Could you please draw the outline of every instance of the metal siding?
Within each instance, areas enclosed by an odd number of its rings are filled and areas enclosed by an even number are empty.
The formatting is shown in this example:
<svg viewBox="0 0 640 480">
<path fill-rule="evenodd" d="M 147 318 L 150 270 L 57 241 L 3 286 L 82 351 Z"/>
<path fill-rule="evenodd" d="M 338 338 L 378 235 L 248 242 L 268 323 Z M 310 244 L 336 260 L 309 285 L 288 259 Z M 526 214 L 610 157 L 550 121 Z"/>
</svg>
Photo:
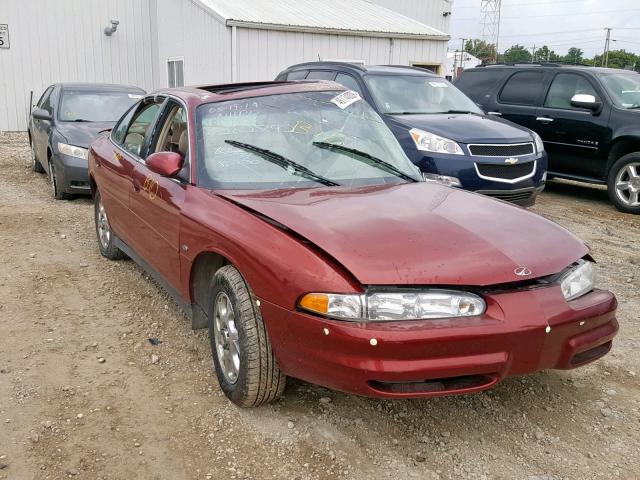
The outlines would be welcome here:
<svg viewBox="0 0 640 480">
<path fill-rule="evenodd" d="M 0 49 L 0 100 L 0 130 L 25 130 L 30 89 L 34 91 L 34 100 L 38 98 L 47 86 L 53 83 L 74 81 L 118 83 L 133 84 L 149 90 L 153 87 L 152 64 L 147 57 L 151 49 L 151 34 L 148 24 L 150 0 L 67 0 L 63 1 L 35 0 L 2 0 L 3 9 L 0 13 L 0 22 L 9 24 L 11 43 L 11 49 Z M 104 35 L 103 30 L 112 18 L 120 21 L 117 32 L 111 38 Z"/>
<path fill-rule="evenodd" d="M 408 65 L 413 62 L 441 64 L 446 54 L 447 41 L 394 39 L 393 55 L 390 55 L 390 38 L 320 34 L 239 28 L 237 32 L 238 46 L 238 81 L 272 80 L 278 73 L 293 64 L 308 61 L 317 61 L 319 54 L 321 59 L 353 59 L 362 60 L 369 64 L 386 64 L 390 63 Z"/>
<path fill-rule="evenodd" d="M 443 32 L 449 35 L 450 29 L 450 23 L 451 15 L 444 17 L 442 13 L 451 11 L 454 3 L 447 0 L 369 0 L 373 3 L 377 4 L 406 16 Z"/>
</svg>

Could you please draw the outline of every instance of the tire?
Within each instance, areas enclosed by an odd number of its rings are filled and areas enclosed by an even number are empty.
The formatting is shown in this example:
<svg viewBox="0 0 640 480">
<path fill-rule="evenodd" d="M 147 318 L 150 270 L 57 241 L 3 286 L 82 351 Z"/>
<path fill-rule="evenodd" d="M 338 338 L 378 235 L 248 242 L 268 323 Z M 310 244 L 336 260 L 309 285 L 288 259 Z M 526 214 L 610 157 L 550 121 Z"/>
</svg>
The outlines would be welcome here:
<svg viewBox="0 0 640 480">
<path fill-rule="evenodd" d="M 111 260 L 118 260 L 126 258 L 126 256 L 115 244 L 115 236 L 109 224 L 107 214 L 101 199 L 100 192 L 97 190 L 94 199 L 94 216 L 97 240 L 98 245 L 101 255 Z"/>
<path fill-rule="evenodd" d="M 627 213 L 640 214 L 640 152 L 635 152 L 626 155 L 617 160 L 612 166 L 609 172 L 607 185 L 609 197 L 618 210 Z"/>
<path fill-rule="evenodd" d="M 30 142 L 31 160 L 31 166 L 33 171 L 37 173 L 45 173 L 45 171 L 40 162 L 37 158 L 36 152 L 34 146 L 32 142 Z"/>
<path fill-rule="evenodd" d="M 209 290 L 209 334 L 215 371 L 221 388 L 229 400 L 241 407 L 256 407 L 276 400 L 283 392 L 286 381 L 285 375 L 281 372 L 273 353 L 268 335 L 255 298 L 241 274 L 234 266 L 228 265 L 218 269 L 211 282 Z"/>
<path fill-rule="evenodd" d="M 56 200 L 67 200 L 73 198 L 72 196 L 62 191 L 59 187 L 54 165 L 50 159 L 49 164 L 49 182 L 50 180 L 53 195 Z"/>
</svg>

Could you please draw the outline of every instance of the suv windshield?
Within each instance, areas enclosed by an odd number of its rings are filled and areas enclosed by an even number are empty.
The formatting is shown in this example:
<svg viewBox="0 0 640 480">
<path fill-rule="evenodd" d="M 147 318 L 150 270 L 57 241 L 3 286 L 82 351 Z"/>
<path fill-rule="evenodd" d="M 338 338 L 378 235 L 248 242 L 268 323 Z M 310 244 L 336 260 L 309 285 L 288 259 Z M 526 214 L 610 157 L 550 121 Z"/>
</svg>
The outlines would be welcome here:
<svg viewBox="0 0 640 480">
<path fill-rule="evenodd" d="M 626 108 L 636 108 L 640 107 L 640 75 L 631 73 L 610 73 L 599 75 L 604 86 L 612 98 L 613 101 L 616 106 Z"/>
<path fill-rule="evenodd" d="M 474 102 L 459 90 L 447 81 L 438 77 L 421 75 L 381 75 L 369 74 L 364 78 L 380 110 L 388 114 L 413 114 L 463 112 L 482 114 L 482 110 L 476 106 Z"/>
<path fill-rule="evenodd" d="M 269 189 L 332 186 L 336 185 L 345 186 L 397 183 L 422 179 L 419 171 L 406 156 L 396 139 L 376 112 L 353 91 L 317 91 L 265 96 L 201 105 L 197 111 L 198 171 L 198 185 L 208 188 L 229 189 Z"/>
<path fill-rule="evenodd" d="M 130 106 L 143 96 L 137 92 L 105 91 L 69 90 L 65 89 L 62 93 L 58 115 L 59 121 L 78 122 L 114 122 L 118 120 Z"/>
</svg>

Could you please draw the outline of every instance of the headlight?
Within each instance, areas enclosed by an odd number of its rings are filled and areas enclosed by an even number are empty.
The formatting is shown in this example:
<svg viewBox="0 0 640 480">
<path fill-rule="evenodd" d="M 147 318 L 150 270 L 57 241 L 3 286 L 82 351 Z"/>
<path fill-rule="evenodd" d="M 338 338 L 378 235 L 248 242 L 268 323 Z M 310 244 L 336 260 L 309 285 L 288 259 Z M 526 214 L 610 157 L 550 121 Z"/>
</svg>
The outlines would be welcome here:
<svg viewBox="0 0 640 480">
<path fill-rule="evenodd" d="M 536 132 L 532 131 L 531 132 L 532 134 L 534 139 L 537 153 L 543 153 L 545 149 L 544 144 L 541 138 Z"/>
<path fill-rule="evenodd" d="M 464 153 L 459 145 L 455 142 L 449 139 L 418 129 L 411 129 L 409 132 L 418 150 L 438 153 L 442 153 L 458 155 L 463 155 Z"/>
<path fill-rule="evenodd" d="M 374 292 L 362 295 L 351 295 L 316 293 L 307 294 L 300 300 L 299 305 L 302 309 L 331 318 L 361 321 L 394 321 L 448 318 L 475 316 L 483 314 L 487 308 L 483 298 L 471 293 L 445 290 L 425 290 L 427 291 L 385 292 Z"/>
<path fill-rule="evenodd" d="M 434 174 L 423 172 L 423 178 L 425 182 L 437 183 L 452 187 L 462 187 L 460 180 L 456 177 L 442 175 Z"/>
<path fill-rule="evenodd" d="M 88 150 L 80 147 L 75 146 L 62 143 L 58 143 L 58 149 L 60 153 L 66 155 L 77 158 L 86 159 L 88 158 Z"/>
<path fill-rule="evenodd" d="M 564 296 L 567 301 L 575 299 L 589 292 L 594 288 L 595 280 L 595 270 L 592 262 L 584 260 L 580 260 L 576 265 L 560 277 L 560 285 Z"/>
</svg>

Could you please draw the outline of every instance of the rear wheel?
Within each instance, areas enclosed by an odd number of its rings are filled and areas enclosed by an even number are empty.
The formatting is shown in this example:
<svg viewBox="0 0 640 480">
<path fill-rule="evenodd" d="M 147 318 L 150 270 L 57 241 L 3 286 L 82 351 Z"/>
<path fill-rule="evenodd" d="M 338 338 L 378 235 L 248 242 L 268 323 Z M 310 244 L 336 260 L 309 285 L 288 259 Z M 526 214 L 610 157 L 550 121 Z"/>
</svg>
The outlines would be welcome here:
<svg viewBox="0 0 640 480">
<path fill-rule="evenodd" d="M 280 370 L 272 350 L 264 323 L 254 297 L 239 271 L 233 265 L 227 265 L 217 271 L 211 283 L 209 294 L 209 333 L 214 365 L 221 389 L 232 402 L 243 407 L 254 407 L 274 401 L 281 395 L 284 389 L 286 378 Z"/>
<path fill-rule="evenodd" d="M 52 161 L 49 161 L 49 178 L 51 185 L 53 195 L 56 200 L 63 200 L 70 199 L 73 197 L 61 190 L 59 186 L 58 179 L 54 165 Z"/>
<path fill-rule="evenodd" d="M 94 198 L 94 214 L 97 239 L 100 252 L 103 256 L 111 260 L 118 260 L 126 257 L 124 253 L 115 245 L 115 237 L 111 229 L 107 215 L 107 213 L 102 202 L 100 192 L 97 190 Z"/>
<path fill-rule="evenodd" d="M 38 159 L 36 154 L 35 147 L 31 141 L 30 145 L 31 157 L 31 166 L 33 171 L 37 173 L 45 173 L 45 171 Z"/>
<path fill-rule="evenodd" d="M 640 214 L 640 152 L 635 152 L 622 157 L 613 164 L 609 173 L 608 180 L 608 193 L 611 200 L 619 211 L 630 213 Z"/>
</svg>

